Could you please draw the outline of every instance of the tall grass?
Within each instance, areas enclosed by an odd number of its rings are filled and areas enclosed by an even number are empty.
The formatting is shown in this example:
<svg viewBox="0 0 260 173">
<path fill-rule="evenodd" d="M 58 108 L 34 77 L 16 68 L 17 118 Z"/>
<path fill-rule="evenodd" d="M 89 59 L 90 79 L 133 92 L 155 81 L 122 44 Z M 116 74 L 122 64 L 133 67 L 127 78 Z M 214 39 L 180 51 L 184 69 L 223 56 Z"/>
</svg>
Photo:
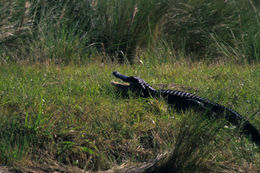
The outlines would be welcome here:
<svg viewBox="0 0 260 173">
<path fill-rule="evenodd" d="M 168 18 L 165 29 L 165 32 L 169 41 L 172 42 L 174 48 L 178 50 L 184 50 L 185 53 L 195 53 L 198 58 L 214 58 L 224 56 L 225 59 L 230 57 L 223 49 L 219 49 L 219 45 L 224 43 L 229 46 L 229 49 L 233 48 L 237 50 L 243 50 L 236 53 L 238 54 L 231 56 L 237 60 L 259 61 L 259 41 L 258 37 L 259 33 L 259 12 L 251 1 L 217 1 L 211 0 L 209 1 L 175 1 L 170 6 Z M 212 39 L 212 36 L 220 39 Z"/>
<path fill-rule="evenodd" d="M 28 2 L 24 1 L 11 1 L 1 0 L 0 13 L 0 61 L 2 62 L 13 61 L 17 61 L 22 57 L 18 56 L 28 47 L 23 45 L 23 44 L 27 42 L 28 38 L 30 37 L 32 22 L 31 17 L 29 13 L 30 9 L 30 5 Z"/>
<path fill-rule="evenodd" d="M 86 58 L 87 53 L 92 51 L 87 49 L 97 49 L 103 54 L 122 61 L 127 60 L 132 61 L 134 58 L 135 50 L 138 46 L 142 47 L 147 46 L 155 35 L 158 35 L 160 26 L 162 22 L 162 18 L 166 10 L 167 4 L 167 0 L 161 1 L 156 0 L 150 1 L 146 0 L 136 1 L 129 1 L 125 0 L 121 1 L 113 0 L 108 1 L 100 0 L 96 1 L 90 0 L 82 1 L 57 1 L 53 2 L 47 1 L 37 1 L 21 3 L 20 8 L 23 8 L 24 3 L 30 3 L 30 16 L 34 24 L 31 29 L 33 30 L 33 36 L 32 43 L 22 48 L 29 51 L 32 59 L 57 59 L 63 61 L 71 60 L 82 57 Z M 16 4 L 19 3 L 15 1 L 12 3 Z M 16 18 L 18 22 L 21 20 Z M 17 33 L 16 37 L 20 36 Z"/>
<path fill-rule="evenodd" d="M 193 113 L 187 113 L 182 119 L 178 126 L 179 131 L 176 136 L 176 140 L 173 149 L 171 149 L 167 157 L 161 159 L 145 171 L 148 172 L 158 173 L 161 172 L 188 172 L 192 170 L 196 172 L 200 172 L 202 171 L 207 172 L 211 170 L 217 169 L 217 165 L 211 165 L 211 168 L 205 166 L 207 161 L 205 160 L 209 160 L 212 154 L 218 150 L 216 145 L 214 141 L 220 133 L 224 126 L 225 122 L 224 120 L 212 120 L 210 121 L 206 119 L 206 115 L 202 115 L 198 116 Z M 221 141 L 225 144 L 228 141 Z"/>
<path fill-rule="evenodd" d="M 107 1 L 103 0 L 63 1 L 35 1 L 1 0 L 1 23 L 0 44 L 1 62 L 6 62 L 22 60 L 37 61 L 42 61 L 53 60 L 59 62 L 81 62 L 88 59 L 93 55 L 99 54 L 121 62 L 126 61 L 134 62 L 136 58 L 136 50 L 144 50 L 148 48 L 152 50 L 158 49 L 157 45 L 164 41 L 172 52 L 181 52 L 187 55 L 192 54 L 201 59 L 229 58 L 232 54 L 233 59 L 252 62 L 259 61 L 259 8 L 250 0 L 211 1 L 197 0 L 188 1 L 182 0 L 176 0 L 172 1 L 166 0 L 134 0 L 130 1 L 124 0 L 111 0 Z"/>
<path fill-rule="evenodd" d="M 256 26 L 250 28 L 250 27 L 244 32 L 239 35 L 234 35 L 234 34 L 231 29 L 230 34 L 233 37 L 229 39 L 233 42 L 229 43 L 214 34 L 211 35 L 212 39 L 215 42 L 216 50 L 221 53 L 222 56 L 227 57 L 234 61 L 243 63 L 246 62 L 259 62 L 260 58 L 260 30 L 260 26 L 256 22 Z"/>
</svg>

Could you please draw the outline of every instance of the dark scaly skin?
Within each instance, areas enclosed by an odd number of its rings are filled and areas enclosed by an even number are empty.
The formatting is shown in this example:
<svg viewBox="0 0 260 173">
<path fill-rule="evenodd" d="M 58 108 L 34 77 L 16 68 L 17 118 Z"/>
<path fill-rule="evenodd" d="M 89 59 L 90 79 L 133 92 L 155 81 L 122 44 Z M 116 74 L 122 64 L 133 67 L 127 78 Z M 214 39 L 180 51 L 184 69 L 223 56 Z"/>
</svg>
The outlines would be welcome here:
<svg viewBox="0 0 260 173">
<path fill-rule="evenodd" d="M 133 76 L 128 77 L 117 72 L 113 72 L 114 76 L 130 84 L 131 85 L 125 85 L 117 83 L 111 83 L 116 86 L 125 89 L 129 89 L 143 97 L 161 97 L 165 98 L 168 104 L 173 105 L 177 109 L 184 110 L 190 108 L 194 108 L 216 113 L 219 116 L 224 115 L 227 120 L 234 125 L 240 127 L 242 132 L 247 135 L 251 135 L 251 140 L 260 146 L 260 133 L 249 121 L 244 118 L 238 113 L 230 109 L 201 97 L 195 95 L 187 92 L 174 90 L 157 90 L 153 88 L 141 78 Z"/>
</svg>

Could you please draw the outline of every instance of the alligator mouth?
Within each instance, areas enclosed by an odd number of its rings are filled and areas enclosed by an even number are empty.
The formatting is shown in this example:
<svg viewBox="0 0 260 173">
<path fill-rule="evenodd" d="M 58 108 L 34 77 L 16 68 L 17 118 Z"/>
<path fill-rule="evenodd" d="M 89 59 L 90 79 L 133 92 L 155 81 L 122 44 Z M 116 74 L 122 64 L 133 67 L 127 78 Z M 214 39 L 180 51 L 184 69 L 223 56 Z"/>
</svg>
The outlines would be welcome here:
<svg viewBox="0 0 260 173">
<path fill-rule="evenodd" d="M 122 89 L 127 89 L 131 86 L 130 85 L 129 83 L 122 83 L 114 81 L 112 81 L 111 84 L 117 88 Z"/>
<path fill-rule="evenodd" d="M 111 83 L 119 94 L 124 97 L 128 97 L 128 92 L 130 89 L 130 84 L 128 83 L 121 83 L 113 81 Z"/>
<path fill-rule="evenodd" d="M 128 78 L 130 78 L 117 72 L 113 72 L 112 74 L 117 78 L 118 78 L 124 81 L 124 83 L 116 82 L 117 81 L 113 81 L 110 83 L 118 89 L 123 91 L 127 91 L 130 87 L 130 83 L 128 83 Z"/>
</svg>

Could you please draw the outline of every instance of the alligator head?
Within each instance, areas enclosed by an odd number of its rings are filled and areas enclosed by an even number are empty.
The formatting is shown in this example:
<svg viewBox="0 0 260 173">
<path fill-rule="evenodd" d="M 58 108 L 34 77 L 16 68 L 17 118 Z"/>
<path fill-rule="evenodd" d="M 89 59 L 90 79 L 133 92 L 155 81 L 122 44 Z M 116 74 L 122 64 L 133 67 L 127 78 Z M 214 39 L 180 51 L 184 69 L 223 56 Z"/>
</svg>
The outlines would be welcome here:
<svg viewBox="0 0 260 173">
<path fill-rule="evenodd" d="M 147 83 L 142 79 L 138 77 L 134 76 L 131 76 L 129 77 L 119 73 L 120 72 L 113 72 L 112 74 L 116 77 L 127 83 L 110 82 L 122 92 L 125 93 L 127 93 L 128 90 L 130 90 L 144 97 L 148 97 L 156 92 L 157 91 L 153 88 Z"/>
</svg>

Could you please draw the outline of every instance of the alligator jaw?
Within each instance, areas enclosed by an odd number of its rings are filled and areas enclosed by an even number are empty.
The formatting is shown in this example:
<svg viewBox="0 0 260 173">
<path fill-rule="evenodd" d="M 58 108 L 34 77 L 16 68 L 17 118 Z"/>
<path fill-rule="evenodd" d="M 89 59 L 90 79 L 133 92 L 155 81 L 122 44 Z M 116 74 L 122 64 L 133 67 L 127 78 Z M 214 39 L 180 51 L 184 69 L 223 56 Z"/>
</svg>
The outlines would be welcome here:
<svg viewBox="0 0 260 173">
<path fill-rule="evenodd" d="M 128 90 L 130 88 L 130 84 L 128 83 L 121 83 L 113 81 L 110 83 L 118 89 L 123 90 Z"/>
<path fill-rule="evenodd" d="M 120 94 L 124 97 L 128 97 L 127 92 L 128 94 L 128 90 L 130 89 L 130 84 L 128 83 L 121 83 L 113 81 L 111 83 L 116 89 L 119 93 L 122 93 Z"/>
<path fill-rule="evenodd" d="M 129 82 L 129 77 L 122 74 L 120 74 L 120 73 L 115 71 L 115 72 L 112 73 L 115 77 L 120 79 L 124 81 L 125 82 Z"/>
<path fill-rule="evenodd" d="M 121 83 L 113 81 L 110 83 L 118 89 L 124 92 L 128 90 L 130 87 L 130 83 Z M 128 78 L 128 77 L 117 72 L 113 72 L 112 74 L 117 78 L 118 78 L 124 81 L 125 82 L 127 82 Z"/>
</svg>

